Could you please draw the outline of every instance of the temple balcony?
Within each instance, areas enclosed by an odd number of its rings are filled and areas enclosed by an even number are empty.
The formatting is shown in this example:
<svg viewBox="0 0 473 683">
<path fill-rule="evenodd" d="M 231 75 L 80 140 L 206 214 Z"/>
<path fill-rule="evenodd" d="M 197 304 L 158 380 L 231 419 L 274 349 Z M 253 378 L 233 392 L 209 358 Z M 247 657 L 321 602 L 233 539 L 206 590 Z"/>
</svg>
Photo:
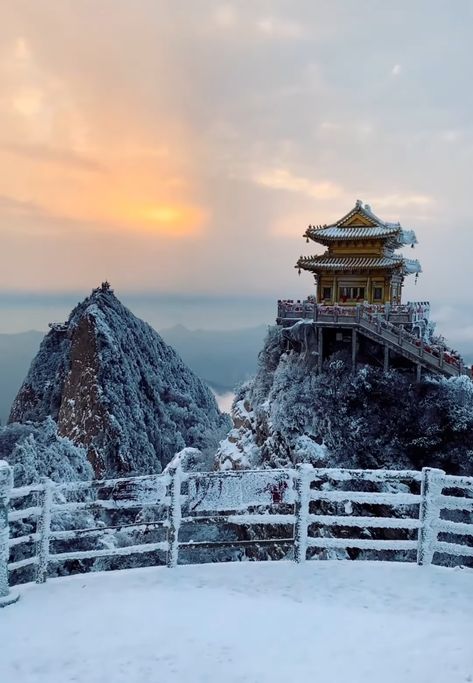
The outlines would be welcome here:
<svg viewBox="0 0 473 683">
<path fill-rule="evenodd" d="M 429 320 L 430 312 L 430 302 L 409 302 L 405 304 L 376 304 L 358 303 L 354 305 L 344 304 L 325 305 L 316 302 L 314 298 L 310 297 L 304 300 L 278 300 L 277 324 L 286 326 L 300 320 L 309 320 L 329 323 L 333 322 L 346 321 L 358 322 L 362 319 L 379 319 L 397 326 L 402 326 L 422 333 Z"/>
<path fill-rule="evenodd" d="M 404 361 L 416 369 L 418 379 L 423 369 L 431 373 L 450 377 L 465 374 L 471 375 L 471 369 L 466 367 L 458 353 L 447 347 L 442 338 L 432 336 L 429 321 L 430 306 L 428 302 L 412 302 L 396 305 L 387 304 L 377 305 L 362 303 L 354 305 L 325 305 L 316 303 L 315 297 L 304 300 L 279 300 L 277 324 L 285 328 L 284 336 L 288 341 L 290 348 L 314 352 L 318 359 L 319 369 L 328 353 L 345 348 L 351 349 L 353 366 L 356 366 L 359 351 L 372 358 L 378 357 L 378 361 L 386 371 L 394 362 L 398 368 Z"/>
</svg>

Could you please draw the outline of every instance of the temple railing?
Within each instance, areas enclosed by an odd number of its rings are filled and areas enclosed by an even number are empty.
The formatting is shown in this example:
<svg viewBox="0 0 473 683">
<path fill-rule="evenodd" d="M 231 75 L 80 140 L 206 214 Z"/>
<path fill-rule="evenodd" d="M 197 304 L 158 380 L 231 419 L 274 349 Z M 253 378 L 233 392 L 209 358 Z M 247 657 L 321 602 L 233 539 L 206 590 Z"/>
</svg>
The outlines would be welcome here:
<svg viewBox="0 0 473 683">
<path fill-rule="evenodd" d="M 465 367 L 464 362 L 460 355 L 442 343 L 425 340 L 422 335 L 425 331 L 430 310 L 429 302 L 412 302 L 402 305 L 375 305 L 363 303 L 354 306 L 346 305 L 324 305 L 308 299 L 303 301 L 278 300 L 278 314 L 277 323 L 281 325 L 293 324 L 302 320 L 311 321 L 320 326 L 342 326 L 357 327 L 368 336 L 389 346 L 412 361 L 425 366 L 429 369 L 448 376 L 464 374 L 471 376 L 471 370 Z M 417 328 L 417 334 L 413 331 Z"/>
<path fill-rule="evenodd" d="M 341 303 L 330 305 L 320 304 L 309 298 L 304 300 L 278 300 L 278 321 L 308 319 L 314 320 L 328 318 L 338 317 L 358 319 L 360 315 L 367 313 L 379 316 L 394 324 L 412 325 L 429 319 L 430 313 L 430 302 L 409 302 L 405 304 L 370 304 L 363 302 L 352 305 Z"/>
</svg>

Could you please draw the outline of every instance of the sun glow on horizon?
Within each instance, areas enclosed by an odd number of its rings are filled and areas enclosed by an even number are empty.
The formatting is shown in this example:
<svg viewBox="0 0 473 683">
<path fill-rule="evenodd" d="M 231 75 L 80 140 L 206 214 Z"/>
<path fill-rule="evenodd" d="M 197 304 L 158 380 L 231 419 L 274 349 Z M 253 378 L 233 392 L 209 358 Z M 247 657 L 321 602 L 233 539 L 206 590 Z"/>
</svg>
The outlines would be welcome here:
<svg viewBox="0 0 473 683">
<path fill-rule="evenodd" d="M 199 207 L 184 205 L 160 204 L 153 204 L 140 209 L 136 213 L 139 225 L 144 227 L 154 232 L 171 237 L 181 237 L 193 235 L 200 233 L 207 216 L 205 211 Z"/>
</svg>

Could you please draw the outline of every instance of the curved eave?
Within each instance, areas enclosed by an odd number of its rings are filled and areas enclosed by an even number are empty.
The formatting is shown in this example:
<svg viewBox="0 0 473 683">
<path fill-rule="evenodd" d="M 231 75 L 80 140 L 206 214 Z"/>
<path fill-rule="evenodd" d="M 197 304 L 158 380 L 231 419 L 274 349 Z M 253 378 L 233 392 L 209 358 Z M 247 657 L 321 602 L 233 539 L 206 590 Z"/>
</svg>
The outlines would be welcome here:
<svg viewBox="0 0 473 683">
<path fill-rule="evenodd" d="M 414 231 L 402 229 L 399 225 L 359 226 L 342 227 L 335 225 L 330 226 L 309 226 L 303 235 L 305 238 L 327 246 L 342 241 L 355 241 L 384 240 L 389 241 L 394 248 L 399 248 L 408 245 L 413 245 L 417 243 L 417 239 Z"/>
<path fill-rule="evenodd" d="M 362 270 L 398 270 L 404 275 L 417 273 L 421 273 L 421 266 L 417 260 L 406 259 L 402 256 L 380 257 L 360 257 L 340 258 L 321 255 L 322 256 L 304 257 L 300 257 L 295 267 L 301 269 L 316 273 L 321 271 L 350 272 Z"/>
<path fill-rule="evenodd" d="M 401 229 L 399 234 L 400 242 L 400 246 L 405 246 L 414 245 L 418 243 L 418 241 L 415 233 L 413 230 L 409 230 Z"/>
<path fill-rule="evenodd" d="M 405 275 L 414 274 L 418 274 L 422 272 L 421 266 L 418 260 L 414 259 L 403 259 L 403 270 Z"/>
</svg>

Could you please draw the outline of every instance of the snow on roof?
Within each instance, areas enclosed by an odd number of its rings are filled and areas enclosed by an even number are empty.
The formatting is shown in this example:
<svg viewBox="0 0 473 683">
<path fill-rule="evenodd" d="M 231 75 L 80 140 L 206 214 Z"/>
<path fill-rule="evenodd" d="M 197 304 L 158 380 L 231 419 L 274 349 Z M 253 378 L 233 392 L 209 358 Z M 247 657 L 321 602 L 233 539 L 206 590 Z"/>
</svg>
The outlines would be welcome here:
<svg viewBox="0 0 473 683">
<path fill-rule="evenodd" d="M 369 220 L 374 224 L 380 226 L 385 226 L 387 225 L 384 221 L 374 214 L 371 208 L 368 204 L 363 204 L 362 200 L 357 200 L 353 209 L 352 209 L 340 219 L 331 225 L 341 225 L 358 213 L 362 215 Z M 399 228 L 399 223 L 397 225 Z M 397 224 L 390 224 L 395 225 Z"/>
<path fill-rule="evenodd" d="M 403 259 L 404 261 L 404 270 L 406 274 L 421 273 L 422 271 L 419 261 L 415 259 Z"/>
<path fill-rule="evenodd" d="M 345 227 L 336 225 L 319 228 L 310 226 L 306 232 L 306 236 L 318 239 L 323 238 L 329 241 L 340 239 L 355 239 L 388 237 L 399 233 L 399 227 L 371 226 L 349 226 Z"/>
<path fill-rule="evenodd" d="M 296 266 L 305 269 L 310 270 L 315 268 L 319 269 L 324 268 L 330 270 L 346 270 L 387 268 L 391 267 L 402 266 L 408 263 L 414 268 L 413 264 L 417 264 L 419 270 L 410 270 L 407 272 L 420 272 L 420 264 L 416 261 L 412 261 L 405 259 L 400 255 L 377 257 L 345 257 L 329 256 L 325 254 L 318 256 L 301 257 L 298 261 Z"/>
<path fill-rule="evenodd" d="M 402 229 L 399 234 L 400 240 L 402 245 L 413 245 L 418 243 L 415 232 L 412 230 L 406 230 Z"/>
<path fill-rule="evenodd" d="M 411 230 L 404 230 L 401 226 L 399 222 L 387 222 L 382 220 L 371 211 L 371 207 L 365 203 L 364 207 L 360 199 L 358 200 L 353 209 L 336 222 L 329 225 L 309 226 L 303 236 L 324 243 L 329 243 L 336 240 L 343 239 L 349 239 L 394 238 L 397 246 L 403 246 L 417 243 L 416 234 Z M 356 225 L 352 223 L 347 224 L 357 213 L 370 221 L 371 225 Z"/>
</svg>

